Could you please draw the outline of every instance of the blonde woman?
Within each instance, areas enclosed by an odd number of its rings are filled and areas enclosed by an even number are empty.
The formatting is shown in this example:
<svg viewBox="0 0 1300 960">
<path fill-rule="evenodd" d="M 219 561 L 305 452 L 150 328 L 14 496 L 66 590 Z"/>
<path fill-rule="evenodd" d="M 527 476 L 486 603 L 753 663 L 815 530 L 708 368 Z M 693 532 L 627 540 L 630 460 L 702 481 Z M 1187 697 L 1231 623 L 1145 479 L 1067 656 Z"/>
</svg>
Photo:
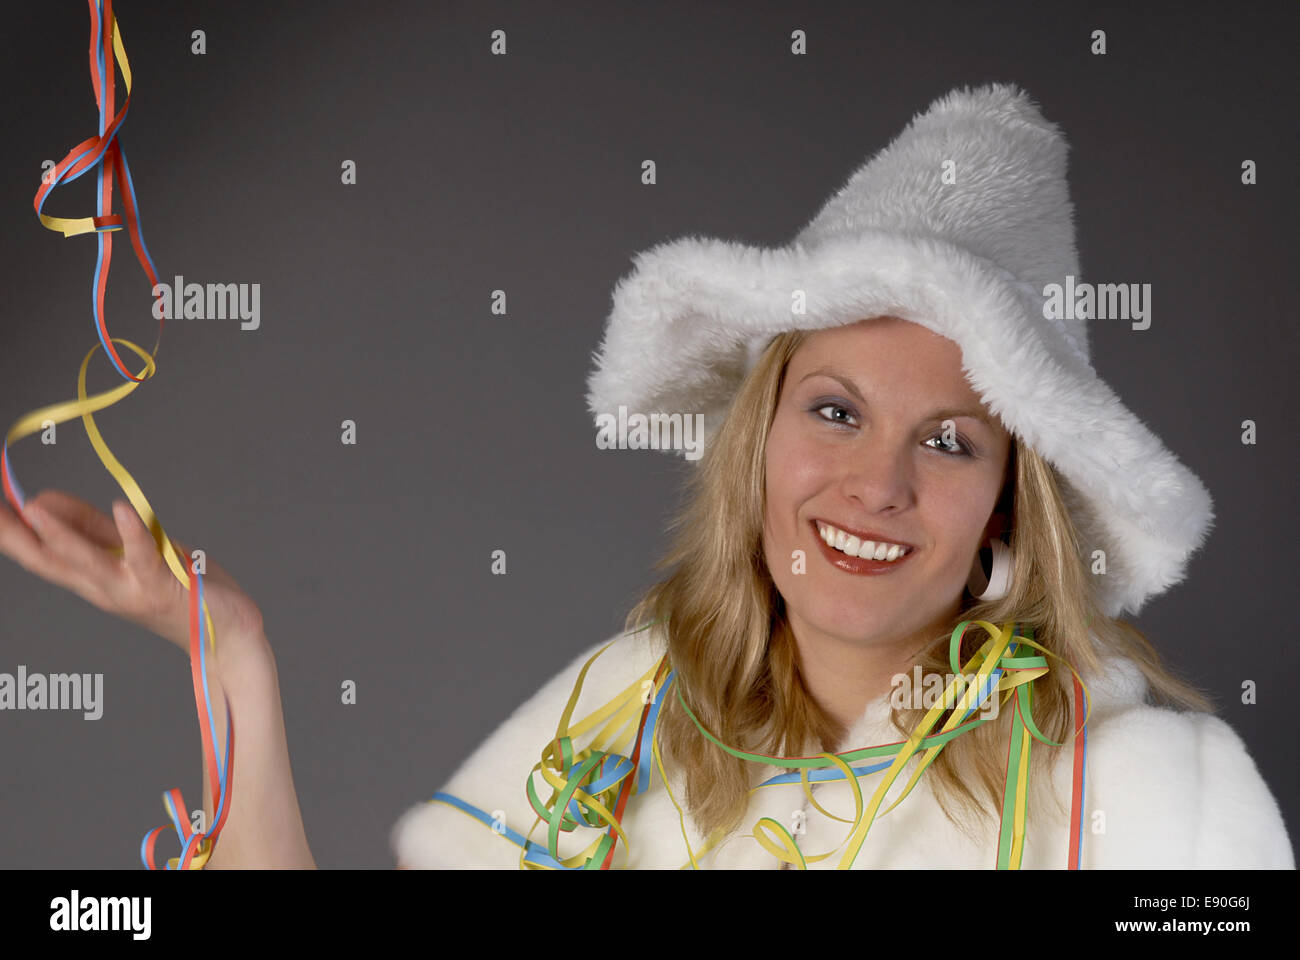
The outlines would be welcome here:
<svg viewBox="0 0 1300 960">
<path fill-rule="evenodd" d="M 1046 741 L 1032 744 L 1018 867 L 1294 867 L 1290 842 L 1277 805 L 1238 736 L 1160 662 L 1153 646 L 1119 615 L 1178 582 L 1214 519 L 1208 492 L 1097 376 L 1089 361 L 1086 319 L 1051 309 L 1049 290 L 1079 280 L 1062 136 L 1021 90 L 997 85 L 944 96 L 847 182 L 789 248 L 772 251 L 691 237 L 648 251 L 619 286 L 587 400 L 597 417 L 700 416 L 706 443 L 661 581 L 628 615 L 626 634 L 588 648 L 509 718 L 431 799 L 407 811 L 392 832 L 397 859 L 407 867 L 581 866 L 605 852 L 601 865 L 634 868 L 992 867 L 1006 864 L 1009 744 L 1018 698 L 942 746 L 909 793 L 904 788 L 924 757 L 912 755 L 869 820 L 862 807 L 880 788 L 890 760 L 856 764 L 859 797 L 839 765 L 805 788 L 796 769 L 761 758 L 815 757 L 905 741 L 934 707 L 919 692 L 951 684 L 954 634 L 962 665 L 991 637 L 968 623 L 1015 624 L 1050 668 L 1033 681 L 1032 720 Z M 569 829 L 548 838 L 554 805 L 582 755 L 565 767 L 551 741 L 604 704 L 634 701 L 626 689 L 648 675 L 657 704 L 653 734 L 629 739 L 583 784 L 619 825 L 571 803 Z M 616 792 L 595 796 L 640 744 L 641 783 L 615 812 Z M 1088 692 L 1086 752 L 1076 745 L 1074 669 Z M 616 833 L 613 854 L 593 840 Z M 575 753 L 594 736 L 571 737 Z"/>
<path fill-rule="evenodd" d="M 827 868 L 952 867 L 1295 867 L 1289 838 L 1276 803 L 1240 739 L 1121 616 L 1177 583 L 1214 519 L 1209 493 L 1094 373 L 1084 318 L 1048 310 L 1047 289 L 1079 279 L 1061 135 L 1019 89 L 997 85 L 944 96 L 855 174 L 789 247 L 770 251 L 690 237 L 643 254 L 618 290 L 587 398 L 594 415 L 667 413 L 702 423 L 704 446 L 662 579 L 627 616 L 626 632 L 585 649 L 494 732 L 434 795 L 399 818 L 391 835 L 399 867 Z M 290 771 L 275 663 L 256 605 L 210 560 L 205 594 L 222 640 L 210 673 L 240 719 L 231 813 L 207 867 L 313 867 Z M 49 491 L 29 500 L 24 522 L 0 509 L 0 548 L 28 569 L 187 648 L 187 595 L 163 565 L 151 534 L 124 503 L 111 520 L 77 499 Z M 932 684 L 986 695 L 950 703 L 936 722 Z M 926 738 L 959 727 L 936 754 Z M 1086 742 L 1075 734 L 1086 687 Z M 1026 777 L 1010 778 L 1014 742 Z M 974 682 L 953 676 L 952 664 L 976 669 Z M 225 704 L 215 703 L 215 729 L 225 730 Z M 1025 753 L 1025 720 L 1039 736 Z"/>
</svg>

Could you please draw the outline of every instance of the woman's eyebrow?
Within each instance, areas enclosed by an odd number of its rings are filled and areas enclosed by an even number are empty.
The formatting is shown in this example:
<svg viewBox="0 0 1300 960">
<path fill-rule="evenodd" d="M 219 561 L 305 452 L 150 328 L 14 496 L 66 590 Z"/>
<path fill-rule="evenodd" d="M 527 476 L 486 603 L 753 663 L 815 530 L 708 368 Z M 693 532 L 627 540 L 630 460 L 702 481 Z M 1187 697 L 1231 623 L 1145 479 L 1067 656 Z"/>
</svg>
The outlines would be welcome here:
<svg viewBox="0 0 1300 960">
<path fill-rule="evenodd" d="M 930 413 L 928 419 L 946 419 L 960 417 L 965 417 L 975 419 L 981 422 L 990 430 L 994 430 L 992 422 L 984 411 L 977 409 L 953 408 L 943 408 Z M 808 373 L 799 381 L 800 383 L 814 376 L 821 375 L 829 377 L 839 382 L 844 388 L 848 392 L 864 406 L 868 405 L 867 401 L 853 382 L 848 378 L 830 367 L 822 367 Z"/>
</svg>

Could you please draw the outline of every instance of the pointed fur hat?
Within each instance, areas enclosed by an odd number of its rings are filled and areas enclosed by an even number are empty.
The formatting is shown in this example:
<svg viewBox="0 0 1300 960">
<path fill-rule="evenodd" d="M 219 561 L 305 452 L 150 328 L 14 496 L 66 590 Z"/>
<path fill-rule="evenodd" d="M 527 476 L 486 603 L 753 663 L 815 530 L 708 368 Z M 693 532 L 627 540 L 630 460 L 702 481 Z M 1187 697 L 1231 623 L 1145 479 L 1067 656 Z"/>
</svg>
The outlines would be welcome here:
<svg viewBox="0 0 1300 960">
<path fill-rule="evenodd" d="M 1098 591 L 1106 615 L 1137 614 L 1147 599 L 1182 581 L 1190 555 L 1201 546 L 1213 522 L 1213 502 L 1204 485 L 1119 398 L 1092 368 L 1086 318 L 1048 319 L 1046 285 L 1081 281 L 1066 171 L 1067 142 L 1026 93 L 1011 84 L 953 90 L 919 114 L 895 140 L 864 163 L 789 245 L 771 249 L 693 235 L 660 244 L 634 257 L 634 269 L 615 286 L 611 313 L 587 385 L 591 413 L 701 413 L 707 446 L 744 377 L 775 334 L 792 329 L 822 329 L 886 314 L 912 321 L 960 345 L 966 379 L 1004 426 L 1051 463 L 1061 474 L 1085 562 L 1104 549 L 1107 567 Z M 795 290 L 806 295 L 806 313 L 792 313 Z"/>
</svg>

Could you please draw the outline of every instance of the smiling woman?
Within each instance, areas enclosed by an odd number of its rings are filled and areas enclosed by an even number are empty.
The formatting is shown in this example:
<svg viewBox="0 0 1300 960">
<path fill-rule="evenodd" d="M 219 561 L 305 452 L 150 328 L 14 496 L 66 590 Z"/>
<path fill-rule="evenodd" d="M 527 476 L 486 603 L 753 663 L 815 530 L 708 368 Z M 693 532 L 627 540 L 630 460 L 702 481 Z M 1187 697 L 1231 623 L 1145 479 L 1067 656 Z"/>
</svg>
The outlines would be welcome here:
<svg viewBox="0 0 1300 960">
<path fill-rule="evenodd" d="M 1089 809 L 1109 812 L 1110 830 L 1084 845 L 1083 866 L 1190 865 L 1200 854 L 1180 843 L 1163 848 L 1134 842 L 1157 819 L 1162 844 L 1177 825 L 1195 834 L 1197 803 L 1152 804 L 1151 787 L 1197 776 L 1202 722 L 1252 769 L 1243 787 L 1285 837 L 1271 797 L 1232 731 L 1204 712 L 1164 743 L 1142 743 L 1141 729 L 1179 715 L 1144 705 L 1148 692 L 1169 705 L 1204 710 L 1208 702 L 1162 667 L 1154 649 L 1134 628 L 1100 613 L 1056 470 L 995 422 L 986 428 L 974 417 L 960 423 L 964 453 L 947 452 L 934 410 L 971 404 L 955 344 L 898 318 L 876 318 L 828 330 L 788 332 L 775 337 L 737 393 L 698 477 L 670 562 L 675 569 L 628 617 L 628 628 L 660 618 L 671 624 L 664 642 L 695 714 L 721 741 L 763 754 L 812 755 L 898 741 L 914 731 L 929 708 L 888 702 L 897 677 L 916 668 L 950 682 L 949 640 L 963 621 L 1015 622 L 1081 674 L 1090 694 Z M 917 797 L 872 828 L 885 854 L 859 857 L 874 866 L 981 866 L 993 861 L 1012 709 L 948 743 L 928 767 Z M 671 701 L 658 719 L 661 750 L 681 772 L 683 789 L 702 832 L 726 834 L 756 816 L 747 804 L 754 784 L 746 764 L 702 738 L 694 722 Z M 1068 797 L 1051 791 L 1069 785 L 1071 750 L 1042 748 L 1032 754 L 1036 787 L 1024 865 L 1061 866 L 1069 846 Z M 1044 736 L 1072 748 L 1071 672 L 1060 668 L 1034 683 L 1033 717 Z M 850 547 L 855 528 L 910 547 L 911 561 L 880 576 L 864 576 L 833 557 Z M 962 593 L 982 543 L 1010 532 L 1011 589 L 982 598 Z M 855 803 L 842 780 L 813 787 L 818 804 L 851 819 Z M 919 855 L 901 840 L 916 829 L 950 840 Z M 834 551 L 813 532 L 818 521 L 847 531 Z M 834 829 L 807 821 L 804 834 L 833 847 Z M 1159 750 L 1166 754 L 1136 777 L 1119 771 Z M 828 358 L 853 389 L 819 371 Z M 879 773 L 859 778 L 865 795 L 880 785 Z M 964 663 L 979 644 L 970 633 L 961 649 Z M 1263 844 L 1251 855 L 1266 863 L 1273 854 Z M 742 558 L 758 555 L 763 559 L 748 570 Z M 804 808 L 796 799 L 781 819 Z"/>
<path fill-rule="evenodd" d="M 626 616 L 626 633 L 586 650 L 495 731 L 431 801 L 408 810 L 393 830 L 393 846 L 404 866 L 659 867 L 1294 867 L 1280 810 L 1242 742 L 1202 696 L 1165 668 L 1147 638 L 1119 617 L 1180 581 L 1214 519 L 1206 488 L 1116 396 L 1091 367 L 1086 319 L 1043 312 L 1041 291 L 1078 272 L 1062 136 L 1021 90 L 997 85 L 944 96 L 850 179 L 791 245 L 775 251 L 689 237 L 638 255 L 636 271 L 619 283 L 587 400 L 597 418 L 618 409 L 687 411 L 702 416 L 706 443 L 662 569 L 669 571 Z M 960 697 L 937 705 L 889 692 L 910 675 Z M 538 772 L 554 790 L 548 802 L 535 790 Z"/>
</svg>

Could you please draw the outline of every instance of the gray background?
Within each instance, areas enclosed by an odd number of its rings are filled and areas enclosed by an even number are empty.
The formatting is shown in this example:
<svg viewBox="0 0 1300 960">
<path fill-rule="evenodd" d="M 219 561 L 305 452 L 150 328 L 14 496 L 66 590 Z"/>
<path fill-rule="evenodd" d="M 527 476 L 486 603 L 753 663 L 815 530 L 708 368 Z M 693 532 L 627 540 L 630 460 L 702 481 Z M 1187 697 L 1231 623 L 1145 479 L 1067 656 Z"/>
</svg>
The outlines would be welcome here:
<svg viewBox="0 0 1300 960">
<path fill-rule="evenodd" d="M 583 386 L 617 280 L 638 250 L 690 232 L 771 245 L 785 243 L 857 166 L 934 98 L 957 86 L 1003 80 L 1024 86 L 1068 135 L 1084 280 L 1153 284 L 1153 328 L 1137 335 L 1124 322 L 1093 325 L 1096 368 L 1213 491 L 1219 521 L 1185 583 L 1148 604 L 1137 621 L 1175 667 L 1219 697 L 1223 716 L 1245 739 L 1295 831 L 1298 803 L 1292 710 L 1296 444 L 1293 309 L 1295 178 L 1293 39 L 1267 7 L 1209 16 L 1176 4 L 1136 13 L 1075 5 L 654 3 L 122 3 L 117 9 L 136 87 L 121 139 L 132 167 L 145 238 L 162 278 L 262 284 L 262 329 L 243 333 L 236 321 L 169 321 L 155 376 L 96 421 L 173 536 L 204 546 L 261 605 L 278 659 L 294 772 L 311 846 L 320 867 L 391 867 L 388 828 L 405 807 L 429 796 L 510 711 L 582 648 L 614 632 L 651 573 L 686 465 L 659 453 L 597 451 Z M 177 649 L 0 560 L 0 671 L 104 673 L 105 716 L 52 712 L 0 712 L 0 866 L 137 868 L 141 835 L 166 821 L 160 793 L 180 785 L 191 808 L 198 803 L 201 750 L 187 660 Z M 0 43 L 8 127 L 0 160 L 0 256 L 5 282 L 0 403 L 5 425 L 38 406 L 75 397 L 77 365 L 96 340 L 88 302 L 96 241 L 44 231 L 31 208 L 41 167 L 96 131 L 84 3 L 13 5 Z M 30 437 L 10 452 L 27 494 L 62 487 L 105 508 L 119 492 L 74 420 L 51 448 Z M 109 331 L 150 348 L 156 335 L 147 283 L 120 233 L 109 281 Z M 93 213 L 93 175 L 56 190 L 45 212 L 77 217 Z M 100 351 L 91 370 L 92 393 L 121 383 Z M 508 31 L 509 56 L 488 56 L 492 29 Z M 1239 185 L 1241 159 L 1258 161 L 1259 186 Z M 1108 30 L 1109 55 L 1089 55 L 1089 32 Z M 792 29 L 808 31 L 810 54 L 789 55 Z M 489 553 L 508 550 L 508 576 L 490 575 Z M 343 418 L 359 423 L 358 446 L 338 443 Z M 1259 705 L 1239 705 L 1243 679 L 1259 682 Z M 342 160 L 358 162 L 359 185 L 339 185 Z M 190 55 L 189 32 L 207 30 L 207 56 Z M 658 186 L 638 182 L 644 158 L 658 161 Z M 509 316 L 489 314 L 495 288 L 508 291 Z M 358 705 L 338 704 L 343 679 L 358 682 Z M 1245 418 L 1259 422 L 1258 446 L 1238 442 Z"/>
</svg>

